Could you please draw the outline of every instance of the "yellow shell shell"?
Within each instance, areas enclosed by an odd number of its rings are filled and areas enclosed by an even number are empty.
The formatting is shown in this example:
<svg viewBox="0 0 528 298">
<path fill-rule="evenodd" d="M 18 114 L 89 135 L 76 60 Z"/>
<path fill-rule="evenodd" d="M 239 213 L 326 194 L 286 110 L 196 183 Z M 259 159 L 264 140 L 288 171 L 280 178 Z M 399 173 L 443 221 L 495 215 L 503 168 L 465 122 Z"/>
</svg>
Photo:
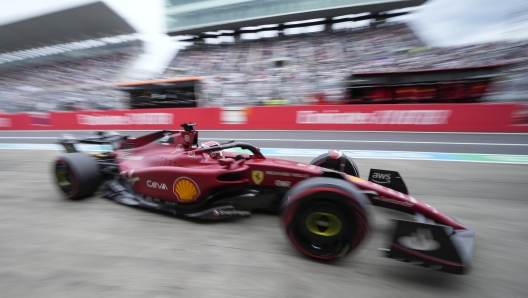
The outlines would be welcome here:
<svg viewBox="0 0 528 298">
<path fill-rule="evenodd" d="M 191 201 L 195 200 L 197 195 L 198 195 L 198 190 L 194 182 L 193 182 L 188 179 L 185 178 L 181 179 L 176 183 L 174 187 L 174 191 L 178 196 L 179 200 L 184 201 Z"/>
</svg>

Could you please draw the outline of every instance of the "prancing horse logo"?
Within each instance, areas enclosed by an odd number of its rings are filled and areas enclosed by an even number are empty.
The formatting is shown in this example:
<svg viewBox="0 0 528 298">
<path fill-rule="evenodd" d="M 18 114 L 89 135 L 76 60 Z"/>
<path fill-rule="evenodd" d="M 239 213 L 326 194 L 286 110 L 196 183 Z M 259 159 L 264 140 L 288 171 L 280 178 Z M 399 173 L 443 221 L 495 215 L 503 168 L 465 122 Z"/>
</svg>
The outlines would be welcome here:
<svg viewBox="0 0 528 298">
<path fill-rule="evenodd" d="M 252 171 L 252 178 L 254 183 L 258 185 L 261 184 L 264 178 L 264 173 L 261 171 Z"/>
</svg>

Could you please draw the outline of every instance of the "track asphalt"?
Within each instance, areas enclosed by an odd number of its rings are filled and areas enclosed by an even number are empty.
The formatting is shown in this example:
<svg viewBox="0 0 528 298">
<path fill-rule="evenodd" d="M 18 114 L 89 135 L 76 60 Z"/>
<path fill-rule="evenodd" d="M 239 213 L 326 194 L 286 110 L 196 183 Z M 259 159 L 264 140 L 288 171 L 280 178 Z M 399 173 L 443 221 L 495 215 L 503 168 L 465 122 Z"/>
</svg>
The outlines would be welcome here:
<svg viewBox="0 0 528 298">
<path fill-rule="evenodd" d="M 97 196 L 76 202 L 64 200 L 53 183 L 51 160 L 61 152 L 53 150 L 0 150 L 0 240 L 0 297 L 305 297 L 528 297 L 528 287 L 526 283 L 528 224 L 528 164 L 515 164 L 386 159 L 355 157 L 362 175 L 368 175 L 368 168 L 379 168 L 399 171 L 413 196 L 456 218 L 476 231 L 476 244 L 473 267 L 469 275 L 457 276 L 434 271 L 384 258 L 377 249 L 384 246 L 391 227 L 391 218 L 407 218 L 401 214 L 373 208 L 372 233 L 368 241 L 353 255 L 337 262 L 329 263 L 317 262 L 300 255 L 288 242 L 275 215 L 258 213 L 247 219 L 226 222 L 208 223 L 192 221 L 120 205 Z M 526 155 L 524 146 L 489 145 L 479 152 L 468 144 L 458 148 L 446 144 L 435 146 L 436 150 L 422 150 L 409 143 L 398 150 L 388 143 L 364 143 L 375 147 L 357 148 L 357 144 L 330 142 L 316 148 L 320 142 L 288 143 L 283 146 L 275 146 L 269 141 L 259 141 L 262 147 L 283 155 L 282 148 L 311 155 L 329 147 L 364 154 L 382 151 L 400 151 L 448 153 L 456 149 L 456 153 Z M 407 134 L 396 139 L 407 141 L 527 144 L 526 135 L 470 135 L 465 138 L 427 135 L 420 138 Z M 237 140 L 275 138 L 268 133 L 237 134 Z M 373 138 L 354 132 L 354 138 L 360 140 L 388 140 L 389 133 Z M 201 139 L 229 137 L 220 133 L 202 132 Z M 291 156 L 286 158 L 308 163 L 312 156 Z M 0 139 L 2 143 L 28 143 L 19 139 Z M 52 144 L 54 139 L 39 139 L 35 144 Z M 290 139 L 303 139 L 307 137 L 296 133 Z M 337 134 L 327 137 L 333 140 Z M 511 150 L 505 152 L 496 148 Z"/>
</svg>

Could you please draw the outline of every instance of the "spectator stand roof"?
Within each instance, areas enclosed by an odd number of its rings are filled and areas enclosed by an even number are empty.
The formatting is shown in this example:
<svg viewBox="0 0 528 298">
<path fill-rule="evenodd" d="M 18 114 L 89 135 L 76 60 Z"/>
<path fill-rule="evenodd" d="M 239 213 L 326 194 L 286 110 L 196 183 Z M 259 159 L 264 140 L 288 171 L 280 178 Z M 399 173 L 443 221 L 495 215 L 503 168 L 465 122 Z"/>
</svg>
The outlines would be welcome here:
<svg viewBox="0 0 528 298">
<path fill-rule="evenodd" d="M 168 34 L 172 36 L 190 34 L 198 34 L 209 31 L 226 30 L 238 30 L 242 27 L 250 27 L 271 24 L 276 24 L 313 19 L 324 18 L 364 13 L 372 13 L 366 18 L 348 20 L 353 21 L 375 18 L 381 13 L 394 10 L 419 6 L 428 0 L 367 0 L 341 1 L 337 0 L 321 1 L 310 1 L 292 0 L 288 2 L 282 1 L 227 0 L 201 1 L 173 0 L 167 2 Z M 287 4 L 287 10 L 283 7 Z M 388 17 L 400 15 L 396 14 Z"/>
<path fill-rule="evenodd" d="M 113 36 L 136 33 L 137 31 L 119 15 L 102 2 L 97 2 L 73 8 L 47 14 L 7 24 L 0 26 L 0 54 L 5 53 L 30 49 L 35 48 Z"/>
</svg>

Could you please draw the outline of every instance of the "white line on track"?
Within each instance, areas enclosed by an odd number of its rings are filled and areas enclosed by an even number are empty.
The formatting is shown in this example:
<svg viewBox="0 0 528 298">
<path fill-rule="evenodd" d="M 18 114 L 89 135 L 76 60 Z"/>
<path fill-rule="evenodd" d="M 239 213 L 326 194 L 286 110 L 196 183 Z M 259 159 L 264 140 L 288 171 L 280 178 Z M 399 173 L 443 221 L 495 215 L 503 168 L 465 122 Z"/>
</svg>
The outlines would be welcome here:
<svg viewBox="0 0 528 298">
<path fill-rule="evenodd" d="M 466 145 L 489 146 L 528 146 L 528 143 L 524 144 L 506 143 L 477 143 L 455 142 L 438 142 L 416 141 L 395 141 L 373 140 L 337 140 L 319 139 L 315 140 L 301 139 L 284 139 L 256 138 L 244 138 L 243 141 L 267 141 L 290 142 L 333 142 L 356 143 L 380 143 L 403 144 L 424 144 L 447 145 Z M 0 139 L 57 139 L 57 137 L 0 137 Z M 201 137 L 201 139 L 210 140 L 236 140 L 236 138 L 229 138 Z"/>
<path fill-rule="evenodd" d="M 519 144 L 497 143 L 472 143 L 450 142 L 437 142 L 403 141 L 394 141 L 372 140 L 334 140 L 320 139 L 316 140 L 296 139 L 252 139 L 244 138 L 243 141 L 283 141 L 290 142 L 288 141 L 297 142 L 335 142 L 358 143 L 383 143 L 406 144 L 432 144 L 455 145 L 470 145 L 493 146 L 528 146 L 528 144 Z M 201 139 L 214 140 L 233 140 L 233 138 L 211 138 L 201 137 Z"/>
</svg>

